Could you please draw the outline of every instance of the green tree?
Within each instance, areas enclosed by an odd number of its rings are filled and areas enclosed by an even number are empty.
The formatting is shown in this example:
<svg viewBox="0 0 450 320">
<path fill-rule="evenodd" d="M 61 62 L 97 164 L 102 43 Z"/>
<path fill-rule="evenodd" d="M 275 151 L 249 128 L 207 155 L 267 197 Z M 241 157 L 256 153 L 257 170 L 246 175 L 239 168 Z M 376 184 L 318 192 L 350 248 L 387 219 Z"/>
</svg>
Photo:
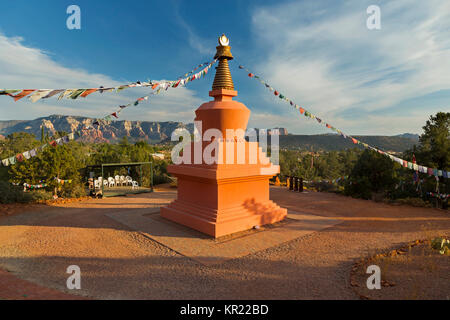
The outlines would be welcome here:
<svg viewBox="0 0 450 320">
<path fill-rule="evenodd" d="M 450 162 L 450 113 L 439 112 L 434 116 L 430 116 L 429 120 L 427 120 L 426 124 L 423 128 L 423 133 L 420 137 L 416 155 L 418 162 L 429 167 L 437 168 L 448 171 Z"/>
<path fill-rule="evenodd" d="M 345 194 L 366 199 L 370 199 L 373 192 L 377 193 L 382 192 L 386 193 L 394 188 L 397 181 L 396 165 L 399 169 L 399 166 L 387 157 L 371 150 L 365 150 L 361 155 L 352 170 L 345 186 Z"/>
</svg>

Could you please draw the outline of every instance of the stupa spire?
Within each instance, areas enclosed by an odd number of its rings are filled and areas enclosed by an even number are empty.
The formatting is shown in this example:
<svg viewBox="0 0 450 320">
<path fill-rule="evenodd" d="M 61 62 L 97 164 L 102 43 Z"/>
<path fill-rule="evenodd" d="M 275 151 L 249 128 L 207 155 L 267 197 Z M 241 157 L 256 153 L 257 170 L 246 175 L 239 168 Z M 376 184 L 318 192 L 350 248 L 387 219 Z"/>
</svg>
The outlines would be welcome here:
<svg viewBox="0 0 450 320">
<path fill-rule="evenodd" d="M 229 40 L 224 34 L 219 37 L 219 46 L 216 47 L 217 51 L 213 59 L 218 59 L 219 61 L 218 67 L 216 68 L 216 72 L 212 88 L 213 92 L 215 90 L 225 89 L 230 90 L 234 90 L 234 86 L 233 82 L 229 68 L 228 61 L 233 59 L 230 49 L 232 48 L 227 44 L 229 44 Z"/>
</svg>

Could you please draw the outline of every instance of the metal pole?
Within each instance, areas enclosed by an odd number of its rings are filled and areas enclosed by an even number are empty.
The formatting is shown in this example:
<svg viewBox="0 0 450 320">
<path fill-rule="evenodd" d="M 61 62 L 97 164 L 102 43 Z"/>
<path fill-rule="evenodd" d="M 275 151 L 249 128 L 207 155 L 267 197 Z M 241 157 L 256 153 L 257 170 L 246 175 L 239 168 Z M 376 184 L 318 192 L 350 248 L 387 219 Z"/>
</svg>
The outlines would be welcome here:
<svg viewBox="0 0 450 320">
<path fill-rule="evenodd" d="M 153 193 L 153 162 L 150 163 L 151 167 L 151 173 L 150 171 L 151 177 L 151 190 Z"/>
<path fill-rule="evenodd" d="M 101 167 L 102 175 L 101 174 L 102 178 L 102 187 L 101 185 L 102 193 L 102 198 L 104 194 L 104 178 L 103 163 Z M 94 191 L 95 189 L 95 183 L 94 185 Z"/>
</svg>

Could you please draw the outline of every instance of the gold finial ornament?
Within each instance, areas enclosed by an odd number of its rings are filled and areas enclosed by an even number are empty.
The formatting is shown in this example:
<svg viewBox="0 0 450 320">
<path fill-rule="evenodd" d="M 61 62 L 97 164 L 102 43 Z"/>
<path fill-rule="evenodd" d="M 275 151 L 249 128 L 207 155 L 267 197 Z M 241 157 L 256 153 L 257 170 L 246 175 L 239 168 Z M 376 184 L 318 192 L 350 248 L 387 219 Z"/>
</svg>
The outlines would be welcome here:
<svg viewBox="0 0 450 320">
<path fill-rule="evenodd" d="M 223 33 L 222 36 L 219 37 L 219 44 L 222 46 L 228 46 L 229 44 L 229 40 Z"/>
<path fill-rule="evenodd" d="M 216 47 L 217 51 L 213 59 L 218 59 L 219 61 L 218 67 L 217 67 L 212 89 L 215 90 L 221 89 L 234 90 L 234 86 L 229 68 L 228 61 L 233 59 L 230 49 L 232 48 L 229 45 L 229 40 L 224 34 L 219 37 L 219 46 Z"/>
</svg>

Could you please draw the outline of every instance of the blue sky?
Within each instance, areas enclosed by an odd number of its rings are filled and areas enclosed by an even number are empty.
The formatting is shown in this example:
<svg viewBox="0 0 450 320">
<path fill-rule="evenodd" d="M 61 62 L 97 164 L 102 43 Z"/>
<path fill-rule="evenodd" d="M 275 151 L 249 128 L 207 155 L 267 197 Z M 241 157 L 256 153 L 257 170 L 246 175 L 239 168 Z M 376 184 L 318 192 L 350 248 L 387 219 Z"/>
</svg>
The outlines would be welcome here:
<svg viewBox="0 0 450 320">
<path fill-rule="evenodd" d="M 229 1 L 225 2 L 205 1 L 53 1 L 49 0 L 33 1 L 17 0 L 8 3 L 7 10 L 0 10 L 0 88 L 68 88 L 92 86 L 108 86 L 149 79 L 175 79 L 200 63 L 210 60 L 214 54 L 218 36 L 224 32 L 229 38 L 235 60 L 231 65 L 231 72 L 239 94 L 237 98 L 252 110 L 249 126 L 270 128 L 280 126 L 299 134 L 328 133 L 327 129 L 315 122 L 299 116 L 297 111 L 277 98 L 257 82 L 248 78 L 237 66 L 242 63 L 265 79 L 282 93 L 318 116 L 349 134 L 397 134 L 407 132 L 419 133 L 429 115 L 450 109 L 450 3 L 446 1 L 378 1 Z M 102 117 L 115 110 L 117 105 L 127 103 L 149 91 L 143 88 L 125 90 L 120 93 L 94 94 L 86 99 L 71 101 L 51 98 L 32 104 L 27 98 L 14 103 L 9 97 L 0 97 L 0 120 L 31 119 L 52 114 L 60 114 Z M 121 119 L 135 120 L 192 122 L 196 108 L 207 99 L 214 72 L 210 72 L 206 78 L 189 84 L 186 88 L 170 90 L 150 101 L 122 112 Z M 81 8 L 81 30 L 67 30 L 66 25 L 66 8 L 74 3 Z M 374 3 L 381 8 L 381 30 L 368 30 L 366 26 L 366 8 Z"/>
</svg>

